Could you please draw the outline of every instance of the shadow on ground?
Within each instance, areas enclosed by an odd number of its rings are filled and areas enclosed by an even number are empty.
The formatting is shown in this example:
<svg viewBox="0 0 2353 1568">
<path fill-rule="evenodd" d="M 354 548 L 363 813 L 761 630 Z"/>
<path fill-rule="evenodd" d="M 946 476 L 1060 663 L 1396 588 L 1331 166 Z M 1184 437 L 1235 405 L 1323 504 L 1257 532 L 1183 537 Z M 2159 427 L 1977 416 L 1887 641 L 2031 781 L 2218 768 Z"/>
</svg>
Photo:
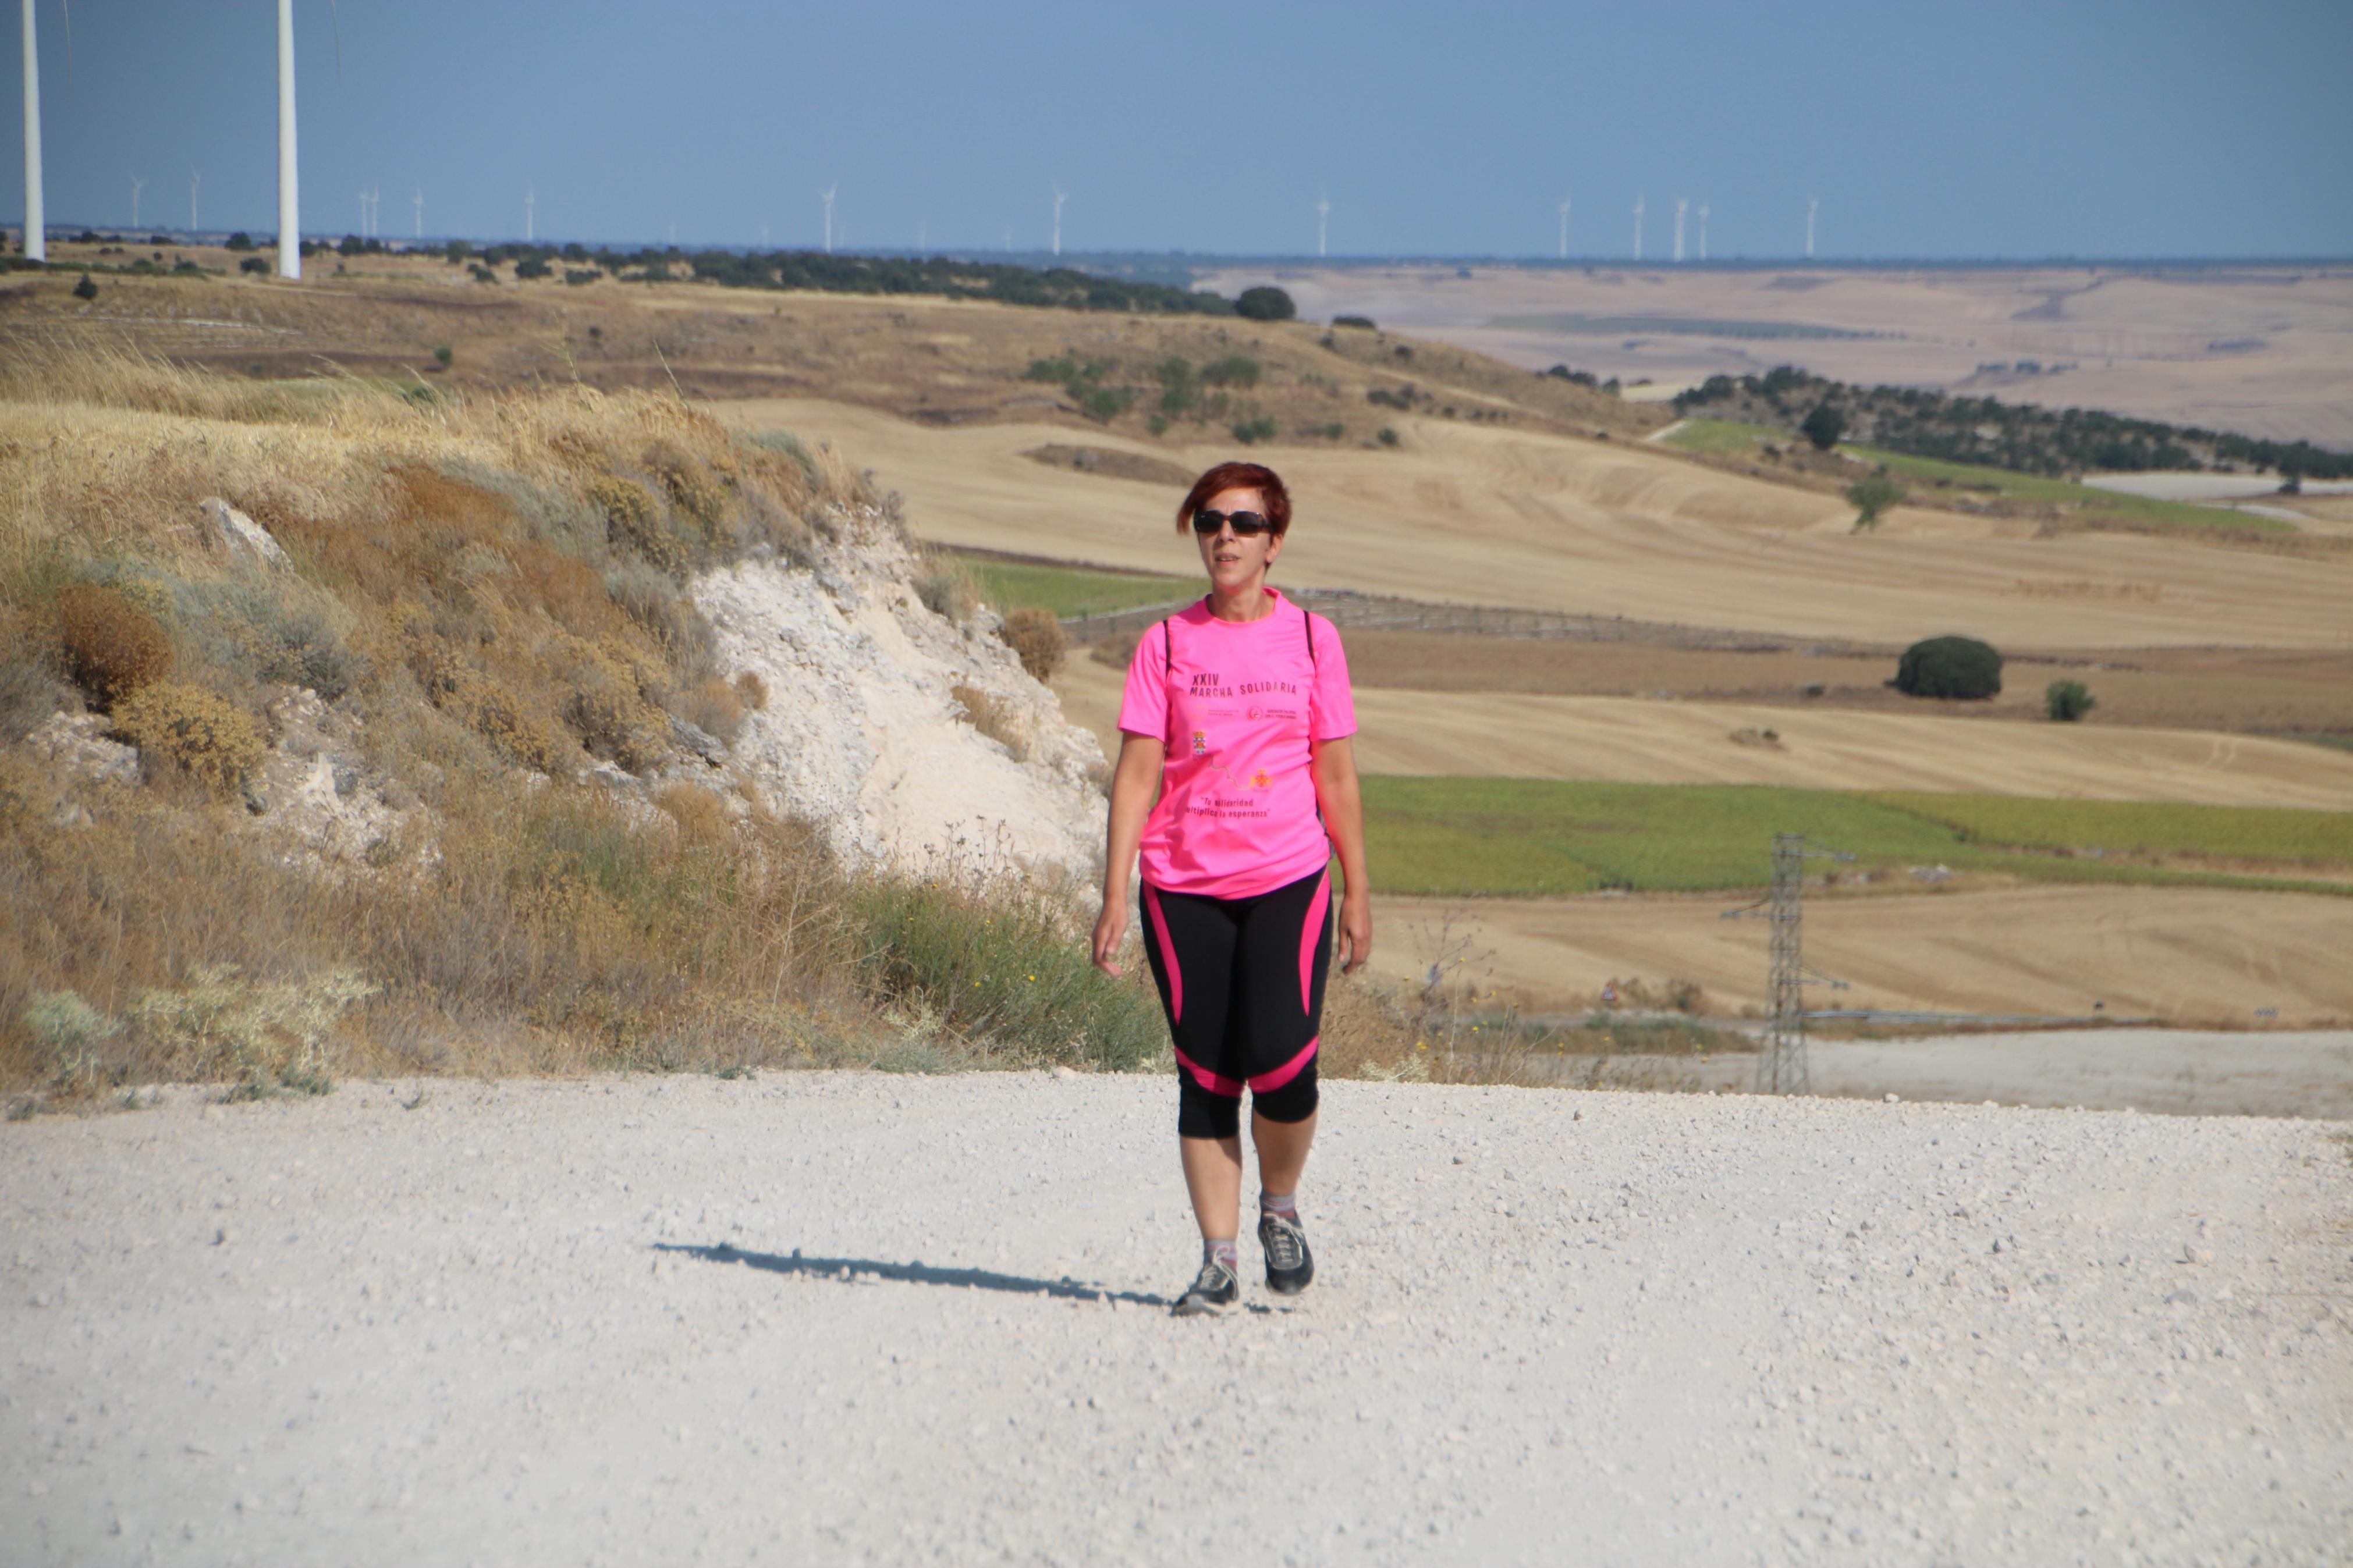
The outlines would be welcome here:
<svg viewBox="0 0 2353 1568">
<path fill-rule="evenodd" d="M 883 1280 L 972 1289 L 1076 1300 L 1167 1307 L 1172 1303 L 1166 1297 L 1112 1289 L 1068 1279 L 1047 1280 L 981 1269 L 933 1267 L 919 1262 L 897 1263 L 869 1259 L 806 1257 L 797 1248 L 789 1255 L 747 1251 L 724 1244 L 708 1246 L 655 1243 L 652 1249 L 778 1273 L 853 1281 L 861 1277 Z"/>
</svg>

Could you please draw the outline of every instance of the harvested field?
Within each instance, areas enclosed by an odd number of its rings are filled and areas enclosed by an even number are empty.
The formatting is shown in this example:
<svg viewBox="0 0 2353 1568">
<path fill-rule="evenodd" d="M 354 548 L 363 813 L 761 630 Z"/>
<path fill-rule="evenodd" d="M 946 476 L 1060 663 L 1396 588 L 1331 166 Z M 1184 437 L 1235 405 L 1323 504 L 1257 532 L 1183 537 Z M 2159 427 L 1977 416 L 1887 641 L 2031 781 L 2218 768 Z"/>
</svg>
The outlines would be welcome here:
<svg viewBox="0 0 2353 1568">
<path fill-rule="evenodd" d="M 1812 1563 L 2022 1561 L 2330 1563 L 2353 1530 L 2343 1391 L 2353 1364 L 2343 1221 L 2353 1194 L 2341 1128 L 2302 1121 L 1334 1082 L 1301 1201 L 1320 1269 L 1303 1297 L 1269 1298 L 1246 1241 L 1243 1313 L 1172 1321 L 1162 1306 L 1195 1263 L 1165 1077 L 1006 1074 L 353 1085 L 322 1100 L 208 1108 L 178 1092 L 148 1111 L 0 1128 L 13 1255 L 0 1321 L 12 1352 L 0 1454 L 13 1557 L 28 1562 L 805 1562 Z"/>
<path fill-rule="evenodd" d="M 1778 784 L 1844 790 L 1886 789 L 2353 809 L 2353 756 L 2324 747 L 2253 736 L 2126 726 L 1967 722 L 1908 713 L 1840 710 L 1760 704 L 1481 693 L 1438 693 L 1359 687 L 1358 763 L 1366 772 L 1683 783 Z M 1083 657 L 1070 660 L 1054 682 L 1067 712 L 1114 749 L 1122 672 Z"/>
<path fill-rule="evenodd" d="M 2313 895 L 2176 888 L 2035 887 L 1909 896 L 1808 896 L 1804 929 L 1807 964 L 1851 985 L 1809 996 L 1810 1006 L 2084 1016 L 2094 1012 L 2200 1026 L 2342 1027 L 2353 1019 L 2353 900 Z M 1559 899 L 1377 899 L 1374 973 L 1417 984 L 1438 955 L 1439 933 L 1448 926 L 1489 958 L 1463 973 L 1533 1013 L 1585 1009 L 1608 980 L 1694 981 L 1722 1011 L 1767 1006 L 1767 924 L 1719 917 L 1743 900 L 1725 896 L 1601 896 Z"/>
<path fill-rule="evenodd" d="M 1757 374 L 1785 362 L 1854 384 L 1926 385 L 2053 407 L 2085 406 L 2188 425 L 2353 447 L 2353 368 L 2341 345 L 2353 312 L 2353 268 L 2294 266 L 1862 268 L 1808 264 L 1785 268 L 1602 265 L 1481 267 L 1465 279 L 1451 266 L 1286 267 L 1274 275 L 1311 319 L 1344 312 L 1369 314 L 1387 327 L 1447 341 L 1536 370 L 1558 362 L 1630 382 L 1694 383 L 1712 374 Z M 1509 319 L 1542 316 L 1650 320 L 1649 330 L 1557 331 Z M 1202 283 L 1226 293 L 1269 279 L 1262 268 L 1209 272 Z"/>
<path fill-rule="evenodd" d="M 1260 448 L 1294 489 L 1300 515 L 1277 580 L 1414 598 L 1548 609 L 1898 647 L 1934 632 L 1963 630 L 2006 647 L 2094 650 L 2211 646 L 2343 650 L 2353 637 L 2353 561 L 2306 559 L 2126 533 L 2012 537 L 2023 525 L 1902 507 L 1876 535 L 1852 535 L 1852 509 L 1841 499 L 1701 466 L 1658 450 L 1398 416 L 1404 450 L 1376 454 L 1285 445 Z M 907 498 L 917 531 L 933 542 L 1154 572 L 1193 572 L 1193 547 L 1171 528 L 1177 493 L 1039 464 L 1022 454 L 1053 437 L 1050 426 L 927 427 L 842 404 L 795 399 L 713 404 L 719 416 L 751 426 L 776 426 L 842 446 Z M 1142 448 L 1205 467 L 1234 450 L 1222 444 Z"/>
</svg>

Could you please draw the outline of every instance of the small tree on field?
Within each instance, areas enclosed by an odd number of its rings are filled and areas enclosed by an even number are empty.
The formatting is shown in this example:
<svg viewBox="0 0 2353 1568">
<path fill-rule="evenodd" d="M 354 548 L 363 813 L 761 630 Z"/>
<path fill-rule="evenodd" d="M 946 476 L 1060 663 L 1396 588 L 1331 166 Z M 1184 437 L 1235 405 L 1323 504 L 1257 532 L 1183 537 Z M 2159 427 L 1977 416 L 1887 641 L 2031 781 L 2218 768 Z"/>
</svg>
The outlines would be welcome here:
<svg viewBox="0 0 2353 1568">
<path fill-rule="evenodd" d="M 247 231 L 236 231 L 226 240 L 225 248 L 233 252 L 251 251 L 256 248 L 256 243 Z"/>
<path fill-rule="evenodd" d="M 1259 286 L 1244 290 L 1236 300 L 1236 312 L 1246 319 L 1262 321 L 1285 321 L 1294 319 L 1296 312 L 1295 304 L 1286 291 L 1271 286 Z"/>
<path fill-rule="evenodd" d="M 2096 700 L 2082 682 L 2072 679 L 2060 679 L 2048 684 L 2045 694 L 2046 715 L 2052 721 L 2076 721 L 2096 705 Z"/>
<path fill-rule="evenodd" d="M 1918 641 L 1902 654 L 1897 673 L 1891 684 L 1908 695 L 1946 699 L 1984 700 L 2000 694 L 2002 657 L 1988 644 L 1977 639 L 1952 635 Z"/>
<path fill-rule="evenodd" d="M 1826 401 L 1817 405 L 1807 416 L 1800 426 L 1801 432 L 1817 449 L 1827 451 L 1835 447 L 1847 429 L 1847 420 L 1842 412 Z"/>
<path fill-rule="evenodd" d="M 75 297 L 86 301 L 94 300 L 98 294 L 98 289 L 90 274 L 84 271 L 72 292 Z"/>
<path fill-rule="evenodd" d="M 1902 486 L 1891 478 L 1884 467 L 1848 487 L 1844 496 L 1859 511 L 1852 531 L 1859 532 L 1875 528 L 1887 510 L 1902 502 L 1907 493 Z"/>
</svg>

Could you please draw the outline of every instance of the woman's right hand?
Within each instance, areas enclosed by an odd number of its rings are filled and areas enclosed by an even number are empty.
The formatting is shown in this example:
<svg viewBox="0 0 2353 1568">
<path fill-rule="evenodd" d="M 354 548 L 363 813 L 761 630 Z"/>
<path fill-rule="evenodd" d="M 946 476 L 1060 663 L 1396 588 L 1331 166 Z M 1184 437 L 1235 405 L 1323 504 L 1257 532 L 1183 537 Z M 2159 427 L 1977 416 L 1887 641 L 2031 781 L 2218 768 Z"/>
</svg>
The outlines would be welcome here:
<svg viewBox="0 0 2353 1568">
<path fill-rule="evenodd" d="M 1123 970 L 1116 958 L 1124 940 L 1127 924 L 1127 911 L 1124 897 L 1106 896 L 1093 931 L 1092 942 L 1092 961 L 1095 966 L 1113 976 L 1120 976 Z"/>
</svg>

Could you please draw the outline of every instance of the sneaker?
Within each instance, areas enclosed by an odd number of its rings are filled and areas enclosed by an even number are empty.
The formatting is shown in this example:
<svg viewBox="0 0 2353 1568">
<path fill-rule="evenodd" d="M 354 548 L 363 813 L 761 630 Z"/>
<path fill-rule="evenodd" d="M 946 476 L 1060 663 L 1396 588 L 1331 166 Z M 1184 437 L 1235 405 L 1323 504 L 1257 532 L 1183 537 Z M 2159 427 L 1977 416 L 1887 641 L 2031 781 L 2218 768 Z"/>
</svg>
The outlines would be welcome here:
<svg viewBox="0 0 2353 1568">
<path fill-rule="evenodd" d="M 1174 1306 L 1172 1316 L 1220 1315 L 1239 1300 L 1239 1281 L 1233 1270 L 1215 1259 L 1204 1260 L 1198 1275 Z"/>
<path fill-rule="evenodd" d="M 1314 1260 L 1302 1227 L 1297 1221 L 1262 1210 L 1258 1233 L 1264 1254 L 1268 1287 L 1279 1295 L 1294 1295 L 1304 1289 L 1314 1279 Z"/>
</svg>

